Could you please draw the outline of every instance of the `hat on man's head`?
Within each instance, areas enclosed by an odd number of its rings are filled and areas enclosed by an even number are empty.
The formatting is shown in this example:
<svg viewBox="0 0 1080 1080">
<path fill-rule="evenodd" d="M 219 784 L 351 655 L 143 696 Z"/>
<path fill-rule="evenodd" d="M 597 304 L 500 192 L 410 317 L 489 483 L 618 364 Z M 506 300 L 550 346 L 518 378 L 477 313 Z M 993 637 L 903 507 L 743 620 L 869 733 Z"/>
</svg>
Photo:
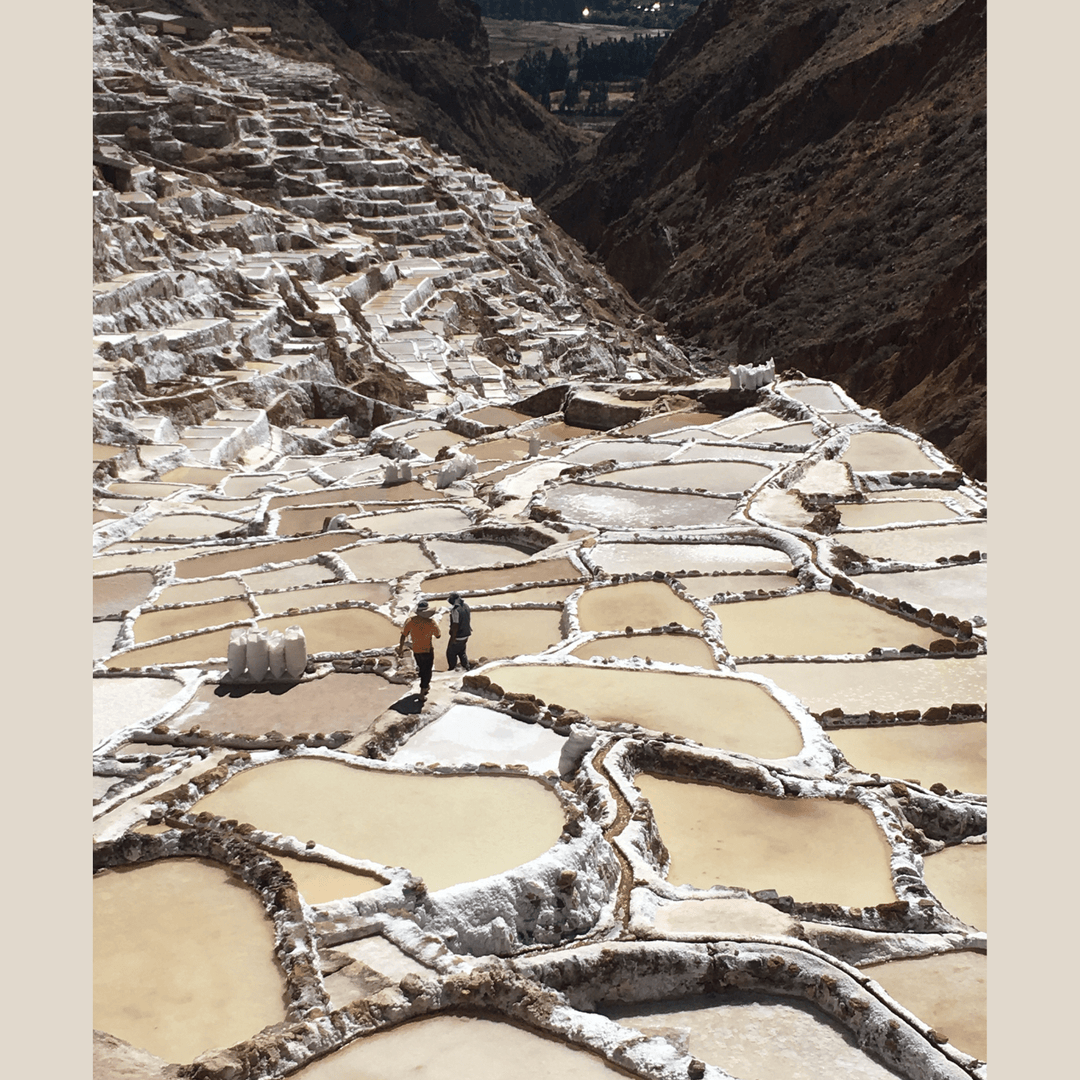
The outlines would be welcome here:
<svg viewBox="0 0 1080 1080">
<path fill-rule="evenodd" d="M 426 599 L 423 599 L 418 602 L 416 609 L 416 614 L 428 614 L 432 611 L 431 606 Z"/>
<path fill-rule="evenodd" d="M 450 592 L 448 599 L 451 604 L 461 600 L 461 595 L 457 592 Z"/>
</svg>

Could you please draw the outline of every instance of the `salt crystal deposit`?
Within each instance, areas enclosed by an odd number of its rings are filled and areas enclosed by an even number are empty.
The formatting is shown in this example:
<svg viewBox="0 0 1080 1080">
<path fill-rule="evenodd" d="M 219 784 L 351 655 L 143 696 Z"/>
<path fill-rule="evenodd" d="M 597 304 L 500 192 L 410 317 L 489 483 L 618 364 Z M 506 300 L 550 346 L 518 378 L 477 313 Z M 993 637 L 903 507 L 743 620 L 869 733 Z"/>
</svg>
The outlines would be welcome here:
<svg viewBox="0 0 1080 1080">
<path fill-rule="evenodd" d="M 227 27 L 194 42 L 96 6 L 94 197 L 94 858 L 100 956 L 131 955 L 140 984 L 102 961 L 94 1017 L 101 1075 L 229 1080 L 346 1075 L 351 1060 L 392 1074 L 436 1054 L 545 1054 L 568 1075 L 626 1074 L 656 1080 L 750 1076 L 772 1017 L 780 1036 L 768 1067 L 912 1080 L 985 1080 L 985 962 L 986 492 L 925 441 L 889 425 L 833 384 L 804 378 L 779 358 L 714 377 L 644 326 L 631 302 L 530 202 L 430 145 L 394 131 L 386 114 L 353 100 L 328 67 L 283 59 Z M 435 672 L 426 698 L 398 634 L 423 599 L 435 610 Z M 451 592 L 472 607 L 471 671 L 446 670 Z M 965 1014 L 953 1041 L 948 1003 L 909 988 L 921 970 L 945 971 Z M 196 954 L 197 907 L 222 916 Z M 247 995 L 249 1007 L 221 1024 L 221 995 Z"/>
</svg>

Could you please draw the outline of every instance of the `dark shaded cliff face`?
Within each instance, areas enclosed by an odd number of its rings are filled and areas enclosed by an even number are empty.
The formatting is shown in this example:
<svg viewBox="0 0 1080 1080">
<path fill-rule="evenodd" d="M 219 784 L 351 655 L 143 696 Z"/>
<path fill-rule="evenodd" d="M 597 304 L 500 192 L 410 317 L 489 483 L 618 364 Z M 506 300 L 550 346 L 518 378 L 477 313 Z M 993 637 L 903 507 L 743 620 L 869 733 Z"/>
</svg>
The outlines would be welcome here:
<svg viewBox="0 0 1080 1080">
<path fill-rule="evenodd" d="M 179 0 L 168 5 L 171 13 L 196 16 L 218 26 L 271 26 L 275 34 L 263 44 L 287 57 L 333 64 L 349 81 L 352 94 L 389 111 L 401 133 L 420 135 L 522 193 L 535 196 L 553 181 L 563 165 L 592 141 L 591 136 L 561 123 L 512 83 L 505 69 L 488 65 L 488 43 L 478 7 L 469 0 Z M 116 9 L 144 10 L 146 5 L 114 0 Z"/>
<path fill-rule="evenodd" d="M 606 137 L 587 164 L 571 167 L 541 201 L 554 219 L 585 244 L 651 313 L 668 323 L 669 330 L 722 362 L 755 362 L 775 356 L 779 365 L 836 380 L 888 419 L 925 435 L 972 475 L 985 479 L 986 379 L 985 99 L 986 91 L 985 0 L 890 0 L 809 4 L 802 0 L 707 0 L 662 51 L 634 107 Z"/>
</svg>

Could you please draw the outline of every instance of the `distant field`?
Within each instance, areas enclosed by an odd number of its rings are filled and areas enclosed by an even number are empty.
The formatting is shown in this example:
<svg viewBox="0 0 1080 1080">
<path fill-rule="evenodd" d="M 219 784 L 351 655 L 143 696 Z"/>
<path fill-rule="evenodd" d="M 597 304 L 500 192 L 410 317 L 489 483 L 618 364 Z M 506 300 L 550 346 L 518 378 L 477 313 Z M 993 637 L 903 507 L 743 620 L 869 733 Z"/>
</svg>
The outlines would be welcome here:
<svg viewBox="0 0 1080 1080">
<path fill-rule="evenodd" d="M 489 36 L 491 62 L 496 63 L 506 61 L 512 64 L 523 56 L 528 49 L 543 49 L 547 51 L 556 46 L 573 55 L 577 42 L 583 35 L 591 45 L 614 37 L 632 39 L 635 34 L 643 36 L 655 36 L 670 33 L 670 30 L 637 28 L 610 24 L 539 22 L 512 20 L 496 20 L 484 17 L 483 24 Z"/>
</svg>

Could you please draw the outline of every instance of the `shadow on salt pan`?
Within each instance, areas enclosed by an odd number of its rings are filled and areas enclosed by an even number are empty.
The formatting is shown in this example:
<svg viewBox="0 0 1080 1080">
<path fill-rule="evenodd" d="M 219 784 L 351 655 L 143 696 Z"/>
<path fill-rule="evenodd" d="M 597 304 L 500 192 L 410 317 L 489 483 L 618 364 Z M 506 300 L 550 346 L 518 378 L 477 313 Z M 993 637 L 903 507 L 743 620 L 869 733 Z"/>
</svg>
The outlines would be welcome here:
<svg viewBox="0 0 1080 1080">
<path fill-rule="evenodd" d="M 412 737 L 391 759 L 395 765 L 436 764 L 458 766 L 488 762 L 499 765 L 525 764 L 534 772 L 558 771 L 559 756 L 566 742 L 565 738 L 538 724 L 526 724 L 498 712 L 475 706 L 455 705 L 442 716 Z"/>
</svg>

